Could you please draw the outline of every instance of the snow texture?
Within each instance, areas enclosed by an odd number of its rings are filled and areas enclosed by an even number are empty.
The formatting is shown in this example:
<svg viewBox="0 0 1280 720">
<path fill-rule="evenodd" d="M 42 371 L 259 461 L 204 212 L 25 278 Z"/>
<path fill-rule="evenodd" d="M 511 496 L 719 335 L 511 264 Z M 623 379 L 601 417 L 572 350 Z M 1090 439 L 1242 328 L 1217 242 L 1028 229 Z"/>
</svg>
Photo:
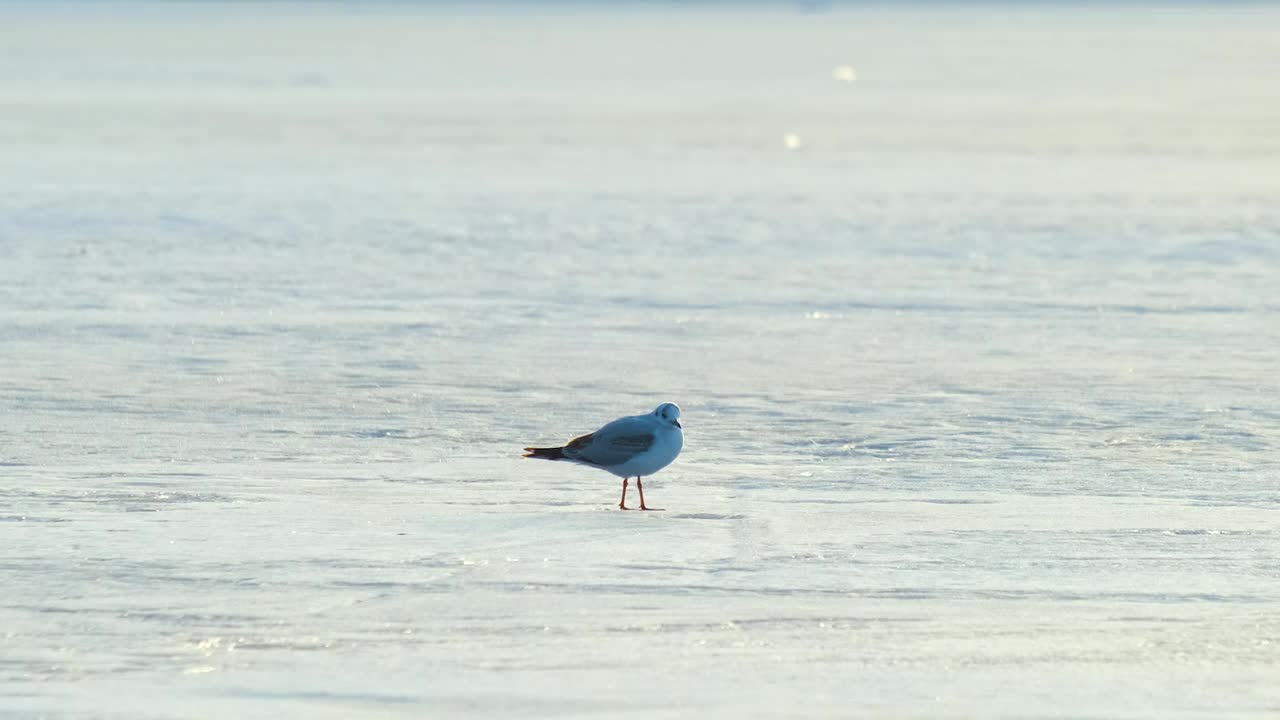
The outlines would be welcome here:
<svg viewBox="0 0 1280 720">
<path fill-rule="evenodd" d="M 0 13 L 0 714 L 6 718 L 770 717 L 1273 718 L 1280 715 L 1280 429 L 1280 94 L 1275 93 L 1280 12 L 1268 6 L 1171 5 L 633 6 L 619 8 L 390 4 L 2 4 Z M 684 408 L 685 453 L 644 485 L 659 514 L 617 511 L 618 480 L 593 469 L 520 459 L 521 447 L 557 443 L 668 399 Z"/>
</svg>

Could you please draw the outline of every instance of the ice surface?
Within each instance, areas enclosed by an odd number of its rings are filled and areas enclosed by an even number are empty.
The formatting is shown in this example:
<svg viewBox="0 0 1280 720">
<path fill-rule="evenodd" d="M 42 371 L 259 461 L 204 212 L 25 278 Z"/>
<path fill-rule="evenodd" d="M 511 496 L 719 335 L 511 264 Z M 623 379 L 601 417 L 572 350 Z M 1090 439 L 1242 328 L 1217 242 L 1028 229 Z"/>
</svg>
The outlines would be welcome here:
<svg viewBox="0 0 1280 720">
<path fill-rule="evenodd" d="M 6 718 L 677 717 L 1275 717 L 1280 714 L 1280 299 L 1280 97 L 1274 90 L 1280 12 L 1250 6 L 1031 7 L 932 5 L 798 12 L 782 7 L 555 9 L 383 5 L 3 3 L 0 12 L 0 715 Z M 582 468 L 520 460 L 520 447 L 564 439 L 667 399 L 685 409 L 686 452 L 645 486 L 661 513 L 618 513 L 616 479 Z"/>
</svg>

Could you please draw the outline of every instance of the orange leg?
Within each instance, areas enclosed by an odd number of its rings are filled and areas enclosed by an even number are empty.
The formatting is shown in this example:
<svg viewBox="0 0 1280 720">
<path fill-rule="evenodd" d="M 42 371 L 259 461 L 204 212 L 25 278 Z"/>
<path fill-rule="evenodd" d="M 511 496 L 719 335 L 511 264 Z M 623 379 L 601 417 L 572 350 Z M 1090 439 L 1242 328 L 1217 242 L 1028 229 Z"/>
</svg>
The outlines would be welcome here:
<svg viewBox="0 0 1280 720">
<path fill-rule="evenodd" d="M 640 509 L 643 510 L 662 510 L 657 508 L 648 508 L 645 504 L 642 485 L 640 477 L 637 477 L 637 487 L 639 491 L 640 495 L 641 504 Z"/>
<path fill-rule="evenodd" d="M 628 479 L 624 478 L 622 491 L 622 495 L 621 500 L 619 504 L 619 508 L 623 510 L 627 510 L 628 509 L 625 504 L 625 499 L 628 486 Z M 643 504 L 643 498 L 642 500 L 642 506 Z M 639 477 L 638 480 L 639 484 Z"/>
</svg>

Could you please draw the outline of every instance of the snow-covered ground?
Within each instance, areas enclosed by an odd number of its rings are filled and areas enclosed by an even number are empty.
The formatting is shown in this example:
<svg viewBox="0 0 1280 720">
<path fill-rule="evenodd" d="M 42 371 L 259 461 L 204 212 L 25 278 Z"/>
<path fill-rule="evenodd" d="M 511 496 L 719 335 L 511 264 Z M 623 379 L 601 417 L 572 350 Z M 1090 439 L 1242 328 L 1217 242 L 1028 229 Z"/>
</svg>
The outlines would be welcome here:
<svg viewBox="0 0 1280 720">
<path fill-rule="evenodd" d="M 781 7 L 554 9 L 388 5 L 3 4 L 0 18 L 0 717 L 17 718 L 693 717 L 1276 717 L 1280 712 L 1280 96 L 1275 91 L 1280 10 L 1251 6 L 1135 5 L 1123 9 L 950 5 L 801 12 Z M 618 512 L 616 478 L 588 469 L 519 459 L 521 446 L 556 442 L 669 399 L 684 407 L 685 455 L 644 485 L 659 514 Z"/>
</svg>

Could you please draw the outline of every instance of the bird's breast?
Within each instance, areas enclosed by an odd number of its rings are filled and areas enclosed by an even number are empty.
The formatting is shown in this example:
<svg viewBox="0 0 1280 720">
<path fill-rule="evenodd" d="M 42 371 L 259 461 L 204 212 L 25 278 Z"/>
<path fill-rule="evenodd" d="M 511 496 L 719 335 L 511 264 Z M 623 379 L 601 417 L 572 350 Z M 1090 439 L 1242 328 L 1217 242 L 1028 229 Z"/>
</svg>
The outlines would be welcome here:
<svg viewBox="0 0 1280 720">
<path fill-rule="evenodd" d="M 682 430 L 678 428 L 672 428 L 672 431 L 666 434 L 665 443 L 669 452 L 673 455 L 677 454 L 682 450 L 684 437 Z"/>
</svg>

